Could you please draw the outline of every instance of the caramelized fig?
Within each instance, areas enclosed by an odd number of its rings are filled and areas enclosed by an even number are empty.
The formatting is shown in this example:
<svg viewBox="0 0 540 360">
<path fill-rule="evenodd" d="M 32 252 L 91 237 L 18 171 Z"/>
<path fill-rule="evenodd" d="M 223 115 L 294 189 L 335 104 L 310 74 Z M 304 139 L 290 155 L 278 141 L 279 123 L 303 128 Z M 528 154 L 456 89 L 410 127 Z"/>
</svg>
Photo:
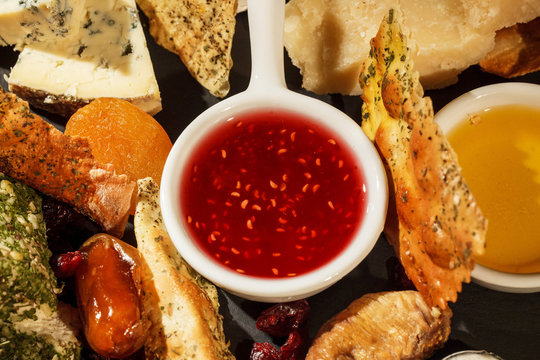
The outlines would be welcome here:
<svg viewBox="0 0 540 360">
<path fill-rule="evenodd" d="M 122 241 L 107 234 L 98 234 L 93 236 L 84 243 L 79 250 L 82 254 L 84 259 L 77 269 L 76 274 L 76 287 L 77 301 L 84 328 L 85 335 L 89 345 L 96 353 L 111 358 L 122 358 L 132 354 L 143 346 L 147 327 L 142 316 L 141 260 L 137 249 Z"/>
</svg>

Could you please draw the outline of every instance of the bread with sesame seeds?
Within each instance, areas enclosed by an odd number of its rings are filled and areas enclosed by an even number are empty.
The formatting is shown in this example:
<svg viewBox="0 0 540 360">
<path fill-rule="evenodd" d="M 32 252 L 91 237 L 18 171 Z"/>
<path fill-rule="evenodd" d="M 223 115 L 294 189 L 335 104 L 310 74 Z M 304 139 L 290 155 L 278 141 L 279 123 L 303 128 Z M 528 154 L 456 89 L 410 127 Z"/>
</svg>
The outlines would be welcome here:
<svg viewBox="0 0 540 360">
<path fill-rule="evenodd" d="M 157 43 L 166 49 L 178 55 L 193 77 L 213 94 L 218 97 L 225 97 L 230 89 L 229 80 L 229 73 L 233 64 L 231 54 L 232 42 L 235 30 L 236 20 L 237 0 L 137 0 L 137 4 L 149 19 L 150 25 L 150 33 Z"/>
</svg>

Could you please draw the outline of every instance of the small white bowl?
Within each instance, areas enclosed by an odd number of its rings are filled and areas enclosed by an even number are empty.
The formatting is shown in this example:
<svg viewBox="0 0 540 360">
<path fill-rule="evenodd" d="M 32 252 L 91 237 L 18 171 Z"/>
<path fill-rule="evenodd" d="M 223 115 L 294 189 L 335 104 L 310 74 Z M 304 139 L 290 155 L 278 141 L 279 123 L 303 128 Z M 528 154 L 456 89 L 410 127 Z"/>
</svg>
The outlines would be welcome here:
<svg viewBox="0 0 540 360">
<path fill-rule="evenodd" d="M 495 354 L 482 350 L 467 350 L 454 353 L 443 358 L 442 360 L 503 360 Z"/>
<path fill-rule="evenodd" d="M 346 115 L 330 105 L 315 99 L 286 90 L 283 72 L 283 49 L 281 31 L 283 24 L 284 0 L 249 0 L 249 17 L 252 53 L 252 75 L 248 90 L 220 102 L 198 116 L 180 135 L 169 154 L 162 177 L 160 199 L 165 224 L 173 242 L 184 259 L 199 273 L 217 285 L 237 295 L 247 299 L 266 302 L 284 302 L 311 296 L 329 287 L 356 267 L 371 251 L 382 231 L 385 219 L 388 195 L 384 167 L 373 144 L 354 121 Z M 353 157 L 366 182 L 367 193 L 366 212 L 349 245 L 335 258 L 316 270 L 295 277 L 271 279 L 250 276 L 233 271 L 208 256 L 192 239 L 180 206 L 180 191 L 182 175 L 188 160 L 196 147 L 216 126 L 234 116 L 252 110 L 269 108 L 298 113 L 312 119 L 314 124 L 330 130 Z"/>
<path fill-rule="evenodd" d="M 336 110 L 329 105 L 307 97 L 288 92 L 264 94 L 250 93 L 250 98 L 242 97 L 242 102 L 237 104 L 234 97 L 219 103 L 194 120 L 182 133 L 172 148 L 164 169 L 161 186 L 161 206 L 166 227 L 179 252 L 192 267 L 210 281 L 236 295 L 252 300 L 268 302 L 279 302 L 295 300 L 313 295 L 329 287 L 356 267 L 369 253 L 378 239 L 383 228 L 387 202 L 387 188 L 385 174 L 376 150 L 356 123 L 345 115 L 336 116 Z M 313 109 L 321 115 L 317 117 L 310 116 L 314 123 L 319 123 L 327 127 L 331 120 L 331 128 L 355 159 L 359 169 L 363 174 L 367 187 L 367 203 L 365 216 L 349 245 L 335 258 L 327 264 L 309 273 L 291 278 L 269 279 L 247 276 L 228 269 L 205 254 L 192 239 L 180 206 L 180 189 L 183 170 L 194 149 L 219 122 L 225 121 L 234 115 L 263 107 L 281 109 L 305 114 L 305 109 Z"/>
<path fill-rule="evenodd" d="M 444 133 L 448 132 L 461 122 L 466 121 L 469 117 L 483 110 L 494 106 L 515 104 L 520 105 L 534 106 L 540 109 L 540 85 L 515 82 L 517 83 L 502 83 L 481 87 L 466 93 L 452 101 L 448 104 L 435 115 L 435 120 L 440 126 Z M 473 281 L 485 287 L 499 291 L 517 293 L 528 293 L 540 291 L 540 273 L 530 274 L 514 274 L 498 271 L 476 264 L 472 274 Z"/>
</svg>

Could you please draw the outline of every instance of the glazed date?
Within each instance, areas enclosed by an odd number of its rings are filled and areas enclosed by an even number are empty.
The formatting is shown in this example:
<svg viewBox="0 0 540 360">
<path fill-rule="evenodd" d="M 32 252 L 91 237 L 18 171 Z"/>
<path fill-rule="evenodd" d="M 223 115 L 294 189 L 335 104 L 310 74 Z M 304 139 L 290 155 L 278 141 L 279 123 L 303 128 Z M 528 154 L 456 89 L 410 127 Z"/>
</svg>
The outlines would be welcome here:
<svg viewBox="0 0 540 360">
<path fill-rule="evenodd" d="M 78 267 L 76 273 L 76 288 L 77 302 L 82 321 L 87 342 L 96 353 L 109 358 L 124 358 L 136 352 L 144 343 L 147 327 L 142 318 L 141 261 L 137 250 L 124 242 L 107 234 L 98 234 L 93 236 L 84 243 L 79 250 L 83 255 L 83 261 Z"/>
</svg>

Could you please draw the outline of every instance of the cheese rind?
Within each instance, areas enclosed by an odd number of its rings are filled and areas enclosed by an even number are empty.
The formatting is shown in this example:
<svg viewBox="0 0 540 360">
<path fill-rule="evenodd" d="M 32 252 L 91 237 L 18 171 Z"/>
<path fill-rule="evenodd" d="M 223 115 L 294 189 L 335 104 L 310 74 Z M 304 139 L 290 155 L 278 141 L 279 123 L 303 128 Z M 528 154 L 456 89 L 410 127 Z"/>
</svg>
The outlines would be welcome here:
<svg viewBox="0 0 540 360">
<path fill-rule="evenodd" d="M 19 48 L 25 45 L 43 42 L 56 41 L 60 39 L 72 37 L 76 35 L 79 29 L 79 25 L 84 14 L 84 6 L 85 0 L 0 0 L 0 45 L 14 45 Z"/>
<path fill-rule="evenodd" d="M 24 48 L 8 79 L 10 90 L 37 107 L 67 116 L 83 105 L 98 97 L 113 97 L 130 101 L 147 113 L 154 114 L 161 110 L 161 100 L 158 86 L 141 24 L 139 20 L 136 6 L 134 0 L 86 0 L 86 14 L 82 20 L 78 35 L 74 38 L 56 43 L 37 46 L 28 46 Z"/>
</svg>

